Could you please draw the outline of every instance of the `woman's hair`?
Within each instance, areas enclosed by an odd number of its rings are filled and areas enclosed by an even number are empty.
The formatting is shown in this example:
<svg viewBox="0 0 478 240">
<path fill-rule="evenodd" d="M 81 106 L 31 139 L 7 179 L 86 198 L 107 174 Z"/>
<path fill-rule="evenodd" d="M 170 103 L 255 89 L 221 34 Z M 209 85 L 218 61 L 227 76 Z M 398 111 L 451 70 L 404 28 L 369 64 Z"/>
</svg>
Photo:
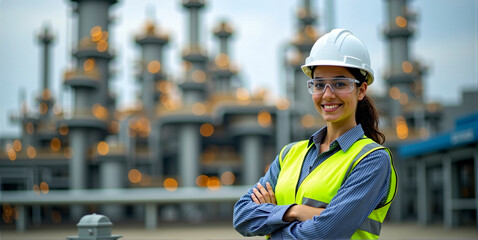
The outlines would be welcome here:
<svg viewBox="0 0 478 240">
<path fill-rule="evenodd" d="M 379 131 L 378 127 L 379 121 L 379 116 L 374 104 L 371 98 L 365 95 L 363 99 L 360 101 L 358 103 L 355 116 L 357 124 L 361 124 L 364 131 L 365 135 L 373 140 L 378 143 L 381 144 L 385 142 L 385 135 Z M 361 73 L 360 69 L 354 68 L 346 68 L 362 85 L 366 81 L 366 77 Z"/>
</svg>

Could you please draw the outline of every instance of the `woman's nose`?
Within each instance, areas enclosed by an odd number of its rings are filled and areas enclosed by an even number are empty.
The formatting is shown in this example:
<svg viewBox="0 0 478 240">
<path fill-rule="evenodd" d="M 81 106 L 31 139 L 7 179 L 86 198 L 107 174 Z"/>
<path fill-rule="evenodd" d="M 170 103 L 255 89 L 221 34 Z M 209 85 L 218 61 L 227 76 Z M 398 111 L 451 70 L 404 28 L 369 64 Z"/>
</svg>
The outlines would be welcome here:
<svg viewBox="0 0 478 240">
<path fill-rule="evenodd" d="M 335 94 L 332 89 L 330 85 L 327 84 L 325 87 L 323 95 L 324 99 L 325 98 L 335 97 Z"/>
</svg>

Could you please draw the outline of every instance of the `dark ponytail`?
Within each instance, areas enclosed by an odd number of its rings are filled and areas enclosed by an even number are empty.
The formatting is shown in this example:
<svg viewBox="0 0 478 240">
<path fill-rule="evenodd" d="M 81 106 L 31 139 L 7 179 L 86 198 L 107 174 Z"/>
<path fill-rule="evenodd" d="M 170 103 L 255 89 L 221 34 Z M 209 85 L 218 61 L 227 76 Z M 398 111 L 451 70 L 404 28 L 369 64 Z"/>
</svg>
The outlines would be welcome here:
<svg viewBox="0 0 478 240">
<path fill-rule="evenodd" d="M 359 101 L 357 106 L 356 115 L 355 114 L 357 124 L 361 124 L 365 134 L 365 135 L 381 145 L 385 142 L 385 135 L 379 131 L 378 127 L 379 119 L 378 113 L 372 100 L 366 94 L 363 99 Z"/>
<path fill-rule="evenodd" d="M 378 127 L 379 121 L 379 116 L 374 104 L 371 98 L 365 95 L 363 99 L 360 101 L 358 103 L 355 117 L 357 124 L 361 124 L 365 134 L 365 135 L 381 145 L 385 142 L 385 135 L 379 131 Z M 350 73 L 355 76 L 356 79 L 360 81 L 360 84 L 363 84 L 366 80 L 365 76 L 361 74 L 360 70 L 355 68 L 347 68 Z"/>
</svg>

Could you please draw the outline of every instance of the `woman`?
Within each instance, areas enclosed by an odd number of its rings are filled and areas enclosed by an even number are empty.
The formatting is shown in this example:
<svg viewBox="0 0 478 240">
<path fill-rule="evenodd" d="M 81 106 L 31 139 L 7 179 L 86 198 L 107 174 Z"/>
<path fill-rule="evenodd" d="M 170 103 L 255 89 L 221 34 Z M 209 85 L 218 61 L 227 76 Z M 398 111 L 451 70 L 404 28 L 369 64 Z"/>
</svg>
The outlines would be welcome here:
<svg viewBox="0 0 478 240">
<path fill-rule="evenodd" d="M 316 109 L 326 122 L 326 126 L 317 131 L 307 140 L 289 144 L 283 148 L 270 167 L 266 175 L 237 202 L 234 208 L 234 228 L 244 236 L 266 235 L 274 239 L 375 239 L 379 237 L 381 225 L 396 192 L 397 180 L 390 151 L 381 145 L 386 138 L 378 129 L 378 115 L 371 99 L 366 96 L 367 87 L 373 82 L 374 78 L 366 46 L 348 30 L 334 29 L 319 39 L 314 45 L 302 69 L 311 79 L 306 82 Z"/>
</svg>

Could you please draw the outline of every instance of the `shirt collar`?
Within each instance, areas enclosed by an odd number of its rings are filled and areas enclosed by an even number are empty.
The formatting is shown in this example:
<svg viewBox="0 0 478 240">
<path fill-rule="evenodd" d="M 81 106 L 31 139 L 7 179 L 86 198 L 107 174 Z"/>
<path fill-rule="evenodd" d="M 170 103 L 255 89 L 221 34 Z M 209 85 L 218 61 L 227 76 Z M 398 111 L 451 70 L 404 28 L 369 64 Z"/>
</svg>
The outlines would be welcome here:
<svg viewBox="0 0 478 240">
<path fill-rule="evenodd" d="M 351 129 L 331 143 L 331 145 L 336 142 L 344 152 L 348 150 L 357 140 L 363 137 L 364 133 L 363 129 L 360 123 L 358 125 Z M 308 146 L 310 146 L 313 142 L 318 149 L 319 149 L 322 141 L 326 135 L 327 133 L 327 128 L 328 127 L 324 126 L 312 135 L 309 139 Z"/>
</svg>

